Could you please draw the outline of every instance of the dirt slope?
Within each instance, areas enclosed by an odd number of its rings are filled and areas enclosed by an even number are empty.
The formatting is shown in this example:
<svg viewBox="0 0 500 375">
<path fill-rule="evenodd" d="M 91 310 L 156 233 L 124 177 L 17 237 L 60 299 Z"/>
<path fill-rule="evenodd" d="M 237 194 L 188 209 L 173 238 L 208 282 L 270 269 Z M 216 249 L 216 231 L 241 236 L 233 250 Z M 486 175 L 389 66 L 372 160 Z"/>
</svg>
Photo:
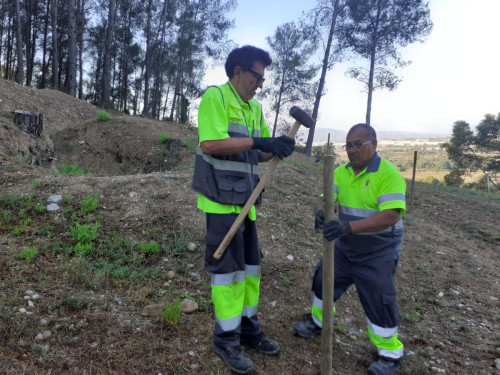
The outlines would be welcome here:
<svg viewBox="0 0 500 375">
<path fill-rule="evenodd" d="M 50 194 L 64 196 L 60 211 L 35 215 L 22 233 L 16 220 L 0 227 L 0 374 L 231 374 L 210 348 L 213 323 L 208 276 L 203 270 L 204 215 L 196 209 L 196 196 L 190 189 L 196 132 L 178 125 L 114 114 L 108 122 L 97 122 L 94 107 L 63 94 L 46 90 L 39 92 L 0 80 L 0 179 L 1 215 L 17 217 L 19 209 L 9 206 L 6 197 L 33 194 L 33 202 L 45 203 Z M 403 320 L 399 334 L 409 353 L 400 374 L 499 374 L 494 361 L 500 357 L 500 234 L 500 201 L 417 183 L 412 207 L 404 217 L 406 231 L 398 276 L 399 300 Z M 282 343 L 282 353 L 277 357 L 265 357 L 248 349 L 259 374 L 319 374 L 321 338 L 307 341 L 294 336 L 291 327 L 309 311 L 311 301 L 310 284 L 316 263 L 321 257 L 322 238 L 313 231 L 312 201 L 322 190 L 322 168 L 305 155 L 295 154 L 286 163 L 280 163 L 257 211 L 261 245 L 264 253 L 261 301 L 259 311 L 264 331 Z M 82 265 L 98 267 L 98 263 L 87 263 L 87 258 L 67 254 L 61 249 L 73 241 L 70 229 L 80 202 L 90 195 L 99 199 L 98 209 L 86 219 L 100 222 L 99 238 L 102 244 L 111 237 L 116 250 L 124 251 L 123 243 L 155 241 L 166 245 L 156 257 L 130 252 L 133 263 L 158 272 L 156 277 L 137 279 L 110 278 Z M 364 374 L 375 353 L 366 336 L 365 319 L 353 287 L 337 304 L 338 317 L 344 323 L 335 329 L 333 368 L 335 374 Z M 144 305 L 170 302 L 178 297 L 196 299 L 201 308 L 193 314 L 182 314 L 178 325 L 165 325 L 140 315 Z M 40 139 L 25 135 L 10 122 L 9 113 L 15 109 L 44 112 L 48 132 Z M 51 167 L 60 168 L 62 162 L 75 163 L 91 174 L 81 175 L 56 174 Z M 167 252 L 169 246 L 186 240 L 198 245 L 194 251 Z M 169 148 L 159 142 L 159 135 L 166 133 L 182 142 L 182 148 Z M 32 262 L 18 257 L 22 248 L 35 246 L 42 250 Z M 35 145 L 47 162 L 26 164 Z M 42 296 L 29 308 L 24 298 L 28 289 Z M 52 336 L 40 341 L 35 337 L 48 329 Z M 25 306 L 33 315 L 18 312 Z"/>
</svg>

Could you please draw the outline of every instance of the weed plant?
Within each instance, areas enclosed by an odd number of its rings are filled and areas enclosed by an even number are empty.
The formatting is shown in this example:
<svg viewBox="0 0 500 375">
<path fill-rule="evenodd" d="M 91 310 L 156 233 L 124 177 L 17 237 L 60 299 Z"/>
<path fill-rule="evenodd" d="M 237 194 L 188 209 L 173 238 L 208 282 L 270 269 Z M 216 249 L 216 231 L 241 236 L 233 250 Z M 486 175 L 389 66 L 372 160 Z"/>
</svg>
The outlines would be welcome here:
<svg viewBox="0 0 500 375">
<path fill-rule="evenodd" d="M 41 182 L 39 180 L 35 180 L 33 183 L 33 185 L 36 189 L 37 188 L 41 187 Z"/>
<path fill-rule="evenodd" d="M 149 243 L 145 243 L 140 245 L 141 250 L 143 253 L 150 254 L 154 254 L 158 253 L 159 249 L 159 244 L 155 242 L 151 242 Z"/>
<path fill-rule="evenodd" d="M 47 211 L 47 207 L 44 205 L 38 205 L 34 207 L 34 208 L 37 213 L 43 213 Z"/>
<path fill-rule="evenodd" d="M 20 252 L 19 257 L 25 259 L 34 259 L 37 255 L 39 251 L 35 247 L 31 248 L 25 248 Z"/>
<path fill-rule="evenodd" d="M 99 202 L 100 201 L 96 198 L 89 196 L 82 201 L 80 207 L 83 215 L 84 214 L 89 213 L 95 211 Z"/>
<path fill-rule="evenodd" d="M 98 232 L 101 225 L 99 221 L 92 224 L 85 224 L 81 225 L 80 223 L 76 222 L 74 224 L 70 229 L 71 231 L 71 236 L 78 242 L 85 244 L 91 243 L 93 241 L 97 238 Z"/>
<path fill-rule="evenodd" d="M 163 314 L 163 319 L 166 323 L 170 324 L 175 325 L 179 322 L 181 309 L 181 305 L 180 296 L 177 300 L 167 304 Z"/>
<path fill-rule="evenodd" d="M 170 138 L 170 134 L 168 133 L 165 133 L 161 134 L 159 138 L 160 142 L 161 143 L 163 144 L 164 143 Z"/>
</svg>

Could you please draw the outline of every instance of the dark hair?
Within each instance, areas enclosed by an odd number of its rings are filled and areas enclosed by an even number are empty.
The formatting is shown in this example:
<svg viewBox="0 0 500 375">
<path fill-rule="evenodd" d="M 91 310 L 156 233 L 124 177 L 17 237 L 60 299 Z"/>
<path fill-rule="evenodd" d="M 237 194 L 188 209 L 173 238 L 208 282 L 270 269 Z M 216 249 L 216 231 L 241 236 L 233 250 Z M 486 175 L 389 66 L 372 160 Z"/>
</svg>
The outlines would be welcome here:
<svg viewBox="0 0 500 375">
<path fill-rule="evenodd" d="M 272 60 L 268 52 L 256 47 L 249 45 L 245 45 L 245 46 L 238 48 L 232 50 L 229 54 L 226 61 L 225 66 L 226 75 L 231 79 L 233 76 L 235 67 L 240 66 L 244 70 L 248 70 L 253 68 L 255 61 L 259 61 L 264 67 L 271 66 Z"/>
<path fill-rule="evenodd" d="M 376 132 L 374 128 L 371 125 L 363 123 L 359 123 L 353 126 L 352 126 L 348 133 L 348 135 L 360 128 L 364 128 L 368 135 L 371 140 L 377 140 Z"/>
</svg>

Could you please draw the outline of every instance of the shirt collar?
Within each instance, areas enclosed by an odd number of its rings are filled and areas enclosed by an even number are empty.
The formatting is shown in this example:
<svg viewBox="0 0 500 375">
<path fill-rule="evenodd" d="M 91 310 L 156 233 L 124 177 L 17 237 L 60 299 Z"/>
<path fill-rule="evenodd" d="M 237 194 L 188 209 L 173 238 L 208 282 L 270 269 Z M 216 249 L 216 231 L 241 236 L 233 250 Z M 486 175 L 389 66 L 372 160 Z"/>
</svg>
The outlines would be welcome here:
<svg viewBox="0 0 500 375">
<path fill-rule="evenodd" d="M 375 152 L 375 154 L 369 165 L 367 166 L 365 170 L 367 173 L 372 172 L 377 172 L 379 168 L 381 160 L 381 157 L 379 156 L 377 152 Z M 352 166 L 351 162 L 350 162 L 346 164 L 345 168 L 348 169 L 352 167 Z"/>
</svg>

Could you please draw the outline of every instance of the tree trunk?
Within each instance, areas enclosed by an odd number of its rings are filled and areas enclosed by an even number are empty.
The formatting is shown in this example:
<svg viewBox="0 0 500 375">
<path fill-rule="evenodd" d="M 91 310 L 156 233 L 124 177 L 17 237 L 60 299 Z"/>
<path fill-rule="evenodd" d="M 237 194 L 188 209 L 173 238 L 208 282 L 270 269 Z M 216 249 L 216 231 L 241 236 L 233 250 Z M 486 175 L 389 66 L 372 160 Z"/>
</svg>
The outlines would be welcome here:
<svg viewBox="0 0 500 375">
<path fill-rule="evenodd" d="M 148 5 L 148 9 L 146 31 L 146 47 L 145 66 L 144 89 L 144 100 L 143 115 L 148 116 L 149 114 L 149 93 L 150 79 L 151 71 L 150 73 L 151 65 L 151 53 L 150 49 L 151 43 L 151 28 L 152 6 L 152 0 L 149 0 Z"/>
<path fill-rule="evenodd" d="M 370 59 L 370 66 L 368 86 L 367 104 L 366 117 L 366 124 L 371 125 L 371 112 L 373 92 L 374 79 L 374 75 L 376 55 L 376 48 L 378 41 L 377 32 L 375 31 L 372 38 L 372 47 Z M 381 5 L 379 2 L 377 9 L 377 14 L 375 22 L 374 30 L 378 30 L 380 20 L 381 10 Z"/>
<path fill-rule="evenodd" d="M 85 0 L 79 0 L 78 5 L 79 24 L 78 31 L 79 58 L 79 64 L 78 69 L 79 73 L 78 88 L 78 98 L 83 100 L 83 47 L 84 49 L 83 41 L 83 37 L 85 26 Z"/>
<path fill-rule="evenodd" d="M 16 14 L 16 41 L 17 63 L 17 67 L 16 82 L 19 84 L 23 84 L 24 78 L 24 63 L 23 65 L 22 36 L 21 16 L 20 9 L 20 0 L 15 0 Z"/>
<path fill-rule="evenodd" d="M 7 53 L 5 67 L 5 72 L 4 77 L 5 79 L 9 79 L 9 70 L 11 62 L 12 44 L 12 37 L 13 39 L 12 32 L 11 21 L 12 17 L 8 17 L 7 41 L 7 47 L 6 45 Z M 13 26 L 13 22 L 12 20 L 12 24 Z"/>
<path fill-rule="evenodd" d="M 109 0 L 109 5 L 108 24 L 104 48 L 105 50 L 104 55 L 103 78 L 102 91 L 102 95 L 101 100 L 104 107 L 108 108 L 112 107 L 110 96 L 111 90 L 110 84 L 111 76 L 111 52 L 114 35 L 115 6 L 115 0 Z"/>
<path fill-rule="evenodd" d="M 334 4 L 334 8 L 332 14 L 332 19 L 327 43 L 323 60 L 322 65 L 322 70 L 315 101 L 312 116 L 315 121 L 317 118 L 321 98 L 323 94 L 323 89 L 330 58 L 330 51 L 336 24 L 337 17 L 339 12 L 339 0 L 335 0 Z M 312 147 L 314 136 L 316 123 L 314 123 L 309 130 L 305 151 L 306 155 L 311 155 Z"/>
<path fill-rule="evenodd" d="M 59 89 L 59 71 L 58 67 L 59 62 L 58 41 L 57 18 L 57 0 L 51 0 L 51 18 L 52 40 L 52 89 Z"/>
<path fill-rule="evenodd" d="M 43 38 L 42 57 L 41 80 L 40 84 L 40 88 L 42 89 L 46 88 L 46 79 L 48 66 L 47 61 L 47 50 L 48 28 L 49 23 L 50 5 L 50 1 L 48 0 L 44 22 L 44 34 Z"/>
<path fill-rule="evenodd" d="M 68 12 L 69 10 L 68 19 L 68 63 L 66 83 L 66 90 L 68 94 L 72 96 L 76 96 L 76 61 L 77 57 L 76 50 L 76 19 L 75 21 L 76 13 L 75 0 L 68 0 Z"/>
</svg>

